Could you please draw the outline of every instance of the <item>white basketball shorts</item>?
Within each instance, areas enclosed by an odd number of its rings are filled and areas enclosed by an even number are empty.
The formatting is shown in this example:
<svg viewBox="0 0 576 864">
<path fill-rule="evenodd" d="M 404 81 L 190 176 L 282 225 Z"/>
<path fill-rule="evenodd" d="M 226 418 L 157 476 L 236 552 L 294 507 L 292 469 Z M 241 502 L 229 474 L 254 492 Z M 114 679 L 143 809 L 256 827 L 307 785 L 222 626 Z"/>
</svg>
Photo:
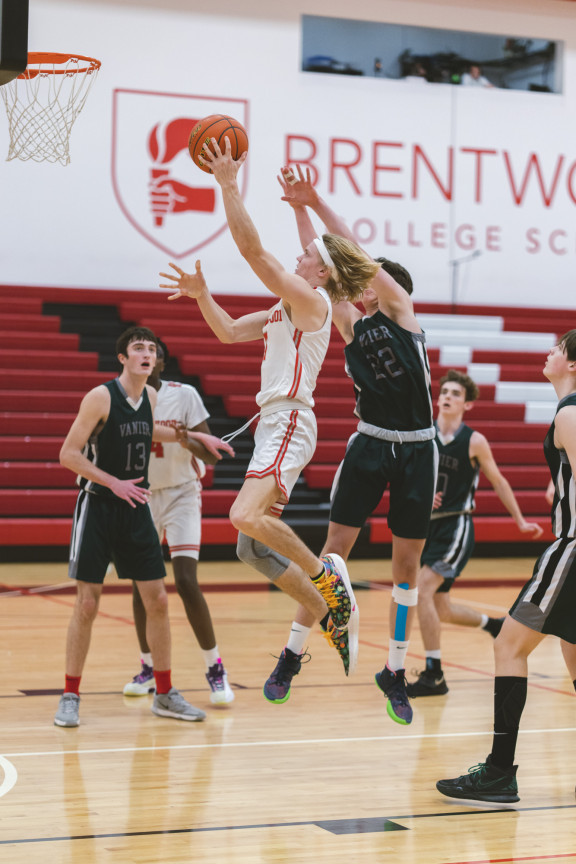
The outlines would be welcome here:
<svg viewBox="0 0 576 864">
<path fill-rule="evenodd" d="M 152 493 L 150 500 L 150 507 L 154 523 L 161 541 L 165 533 L 171 557 L 190 557 L 198 560 L 199 556 L 201 540 L 201 512 L 202 508 L 201 495 L 202 484 L 197 480 L 193 479 L 179 486 L 157 490 Z"/>
<path fill-rule="evenodd" d="M 277 506 L 270 509 L 271 515 L 279 516 L 290 497 L 293 488 L 302 470 L 311 460 L 315 451 L 317 439 L 317 427 L 316 420 L 312 409 L 300 409 L 282 410 L 260 418 L 255 434 L 255 448 L 245 478 L 260 478 L 273 475 L 280 492 Z"/>
</svg>

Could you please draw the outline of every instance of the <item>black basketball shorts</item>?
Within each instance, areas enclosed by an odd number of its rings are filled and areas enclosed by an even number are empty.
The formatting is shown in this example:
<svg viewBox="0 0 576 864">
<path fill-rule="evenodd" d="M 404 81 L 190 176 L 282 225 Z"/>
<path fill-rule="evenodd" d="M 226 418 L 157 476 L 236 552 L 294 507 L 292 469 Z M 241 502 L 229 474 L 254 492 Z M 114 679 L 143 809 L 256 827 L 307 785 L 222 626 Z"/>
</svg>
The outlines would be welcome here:
<svg viewBox="0 0 576 864">
<path fill-rule="evenodd" d="M 412 539 L 422 539 L 427 536 L 435 491 L 438 458 L 435 440 L 405 443 L 389 442 L 357 432 L 350 438 L 344 459 L 336 474 L 332 488 L 330 521 L 352 527 L 362 527 L 379 503 L 388 485 L 390 489 L 390 506 L 387 525 L 395 536 Z"/>
</svg>

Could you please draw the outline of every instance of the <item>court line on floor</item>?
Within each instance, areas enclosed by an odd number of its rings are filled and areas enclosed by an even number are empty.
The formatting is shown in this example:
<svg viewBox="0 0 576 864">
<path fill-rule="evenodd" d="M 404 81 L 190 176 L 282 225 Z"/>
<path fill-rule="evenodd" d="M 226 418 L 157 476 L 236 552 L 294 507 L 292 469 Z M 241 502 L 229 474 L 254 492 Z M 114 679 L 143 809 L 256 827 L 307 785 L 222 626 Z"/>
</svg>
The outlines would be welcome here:
<svg viewBox="0 0 576 864">
<path fill-rule="evenodd" d="M 4 772 L 4 778 L 0 786 L 0 797 L 6 795 L 16 784 L 18 777 L 17 771 L 14 765 L 7 759 L 3 756 L 0 755 L 0 766 Z"/>
<path fill-rule="evenodd" d="M 449 739 L 488 736 L 490 731 L 474 731 L 438 733 L 425 733 L 405 735 L 401 734 L 396 735 L 337 738 L 273 740 L 262 741 L 228 742 L 138 747 L 102 748 L 4 753 L 5 758 L 19 758 L 49 756 L 101 754 L 190 750 L 246 748 L 287 746 L 326 745 L 392 741 Z M 519 735 L 547 735 L 576 732 L 576 727 L 519 730 Z"/>
<path fill-rule="evenodd" d="M 333 826 L 339 822 L 348 823 L 362 822 L 362 819 L 356 820 L 352 819 L 342 820 L 317 820 L 276 823 L 263 823 L 240 825 L 213 826 L 202 828 L 188 828 L 78 835 L 71 835 L 59 837 L 43 837 L 0 840 L 0 845 L 21 845 L 33 843 L 54 842 L 161 836 L 258 829 L 305 827 L 318 827 L 336 834 L 346 834 L 367 833 L 356 831 L 335 831 L 328 826 Z M 385 817 L 376 817 L 374 821 L 383 825 L 371 833 L 377 833 L 386 829 L 383 823 L 392 823 L 397 830 L 405 827 L 395 824 L 401 821 L 414 820 L 424 818 L 443 818 L 490 815 L 509 812 L 524 812 L 575 809 L 576 805 L 555 805 L 557 806 L 518 807 L 421 814 L 413 814 Z M 459 864 L 497 864 L 501 862 L 551 860 L 574 856 L 576 853 L 560 853 L 554 856 L 544 856 L 525 858 L 491 859 L 480 861 L 459 862 Z"/>
<path fill-rule="evenodd" d="M 459 862 L 452 862 L 452 864 L 508 864 L 508 862 L 517 862 L 534 861 L 538 862 L 543 861 L 551 861 L 568 858 L 576 858 L 576 853 L 556 853 L 558 854 L 518 857 L 514 857 L 495 859 L 470 860 Z"/>
</svg>

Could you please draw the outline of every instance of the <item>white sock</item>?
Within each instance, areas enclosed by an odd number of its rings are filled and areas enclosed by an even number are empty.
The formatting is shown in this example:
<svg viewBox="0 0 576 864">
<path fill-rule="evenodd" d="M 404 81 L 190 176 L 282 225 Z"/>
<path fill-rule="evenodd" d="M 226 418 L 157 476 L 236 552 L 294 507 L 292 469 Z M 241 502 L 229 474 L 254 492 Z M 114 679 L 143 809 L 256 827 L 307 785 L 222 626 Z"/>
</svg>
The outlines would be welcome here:
<svg viewBox="0 0 576 864">
<path fill-rule="evenodd" d="M 439 650 L 425 651 L 425 655 L 426 659 L 430 658 L 431 659 L 441 660 L 441 649 L 437 649 Z"/>
<path fill-rule="evenodd" d="M 405 662 L 409 641 L 402 641 L 391 639 L 389 641 L 389 655 L 387 663 L 388 667 L 393 671 L 405 668 Z"/>
<path fill-rule="evenodd" d="M 202 654 L 206 665 L 207 670 L 212 666 L 221 661 L 218 647 L 217 645 L 212 649 L 206 650 L 202 650 Z"/>
<path fill-rule="evenodd" d="M 150 667 L 154 666 L 153 665 L 152 657 L 151 653 L 142 653 L 141 651 L 141 662 L 146 665 Z"/>
<path fill-rule="evenodd" d="M 294 621 L 291 626 L 290 635 L 285 647 L 287 648 L 296 654 L 300 654 L 303 652 L 310 633 L 311 628 L 300 624 Z"/>
<path fill-rule="evenodd" d="M 485 614 L 481 614 L 481 621 L 480 626 L 481 628 L 485 628 L 485 627 L 488 622 L 489 616 Z"/>
</svg>

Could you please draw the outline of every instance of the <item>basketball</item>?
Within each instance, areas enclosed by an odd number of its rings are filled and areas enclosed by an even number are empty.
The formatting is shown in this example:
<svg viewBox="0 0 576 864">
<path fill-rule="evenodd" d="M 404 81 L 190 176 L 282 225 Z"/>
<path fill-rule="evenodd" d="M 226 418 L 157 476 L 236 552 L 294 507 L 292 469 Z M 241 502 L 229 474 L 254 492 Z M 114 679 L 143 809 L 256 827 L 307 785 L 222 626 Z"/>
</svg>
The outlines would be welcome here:
<svg viewBox="0 0 576 864">
<path fill-rule="evenodd" d="M 232 158 L 236 161 L 248 148 L 248 139 L 245 127 L 237 120 L 227 115 L 215 114 L 206 117 L 198 122 L 191 132 L 188 145 L 191 158 L 200 169 L 208 173 L 212 173 L 212 169 L 202 158 L 201 152 L 205 145 L 213 151 L 210 138 L 215 138 L 222 152 L 225 152 L 225 138 L 230 139 Z"/>
</svg>

